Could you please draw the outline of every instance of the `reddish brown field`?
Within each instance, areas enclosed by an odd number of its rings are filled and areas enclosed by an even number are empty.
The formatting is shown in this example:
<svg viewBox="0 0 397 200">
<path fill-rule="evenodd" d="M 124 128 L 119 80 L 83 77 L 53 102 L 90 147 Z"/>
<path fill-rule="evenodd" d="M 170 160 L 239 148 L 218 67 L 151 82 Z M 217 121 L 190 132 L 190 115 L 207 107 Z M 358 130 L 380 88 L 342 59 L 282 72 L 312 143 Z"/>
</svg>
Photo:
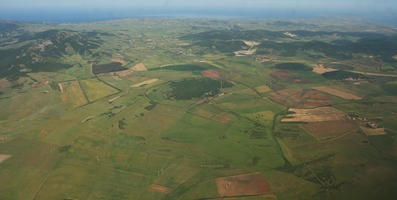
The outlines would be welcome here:
<svg viewBox="0 0 397 200">
<path fill-rule="evenodd" d="M 270 75 L 273 79 L 278 80 L 285 82 L 294 83 L 310 83 L 310 81 L 300 79 L 300 78 L 291 73 L 287 70 L 279 70 L 272 72 Z"/>
<path fill-rule="evenodd" d="M 215 79 L 220 79 L 221 77 L 220 73 L 218 71 L 212 70 L 205 70 L 201 72 L 203 76 Z"/>
<path fill-rule="evenodd" d="M 349 131 L 351 131 L 357 129 L 357 127 L 353 122 L 349 121 L 331 121 L 327 122 L 320 122 L 305 124 L 301 126 L 310 134 L 314 137 L 318 139 L 326 139 L 340 136 Z"/>
<path fill-rule="evenodd" d="M 291 108 L 313 108 L 330 105 L 334 103 L 333 102 L 328 96 L 318 92 L 314 91 L 304 91 L 300 89 L 295 89 L 290 88 L 281 90 L 273 92 L 269 93 L 269 98 L 279 103 Z"/>
<path fill-rule="evenodd" d="M 254 174 L 249 174 L 234 176 L 219 178 L 216 179 L 216 182 L 219 196 L 224 197 L 242 196 L 247 195 L 257 195 L 261 194 L 270 193 L 271 189 L 263 177 L 260 173 L 252 173 Z"/>
<path fill-rule="evenodd" d="M 156 192 L 164 193 L 165 194 L 169 193 L 170 189 L 169 191 L 169 188 L 163 186 L 152 184 L 152 185 L 148 187 L 148 190 Z"/>
</svg>

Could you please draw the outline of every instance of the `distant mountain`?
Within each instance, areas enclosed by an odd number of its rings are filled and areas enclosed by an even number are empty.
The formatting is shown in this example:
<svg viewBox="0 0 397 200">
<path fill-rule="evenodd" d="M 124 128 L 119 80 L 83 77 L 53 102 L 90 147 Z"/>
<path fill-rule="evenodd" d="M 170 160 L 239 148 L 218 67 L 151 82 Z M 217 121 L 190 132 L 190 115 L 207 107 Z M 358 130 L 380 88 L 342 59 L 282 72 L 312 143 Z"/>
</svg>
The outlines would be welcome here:
<svg viewBox="0 0 397 200">
<path fill-rule="evenodd" d="M 17 24 L 5 21 L 0 21 L 0 38 L 6 36 L 6 34 L 17 30 L 20 26 Z"/>
</svg>

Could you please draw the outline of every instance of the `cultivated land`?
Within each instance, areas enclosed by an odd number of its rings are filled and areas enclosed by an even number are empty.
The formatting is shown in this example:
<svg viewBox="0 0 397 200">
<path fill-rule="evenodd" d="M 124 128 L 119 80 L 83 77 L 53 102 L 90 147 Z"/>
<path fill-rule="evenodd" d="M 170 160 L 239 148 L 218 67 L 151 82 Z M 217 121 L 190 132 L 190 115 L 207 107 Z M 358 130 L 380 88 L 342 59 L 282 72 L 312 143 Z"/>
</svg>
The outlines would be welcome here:
<svg viewBox="0 0 397 200">
<path fill-rule="evenodd" d="M 292 108 L 288 110 L 291 114 L 288 114 L 285 118 L 280 121 L 284 122 L 314 122 L 333 121 L 343 120 L 346 114 L 343 112 L 334 108 L 330 107 L 318 107 L 320 108 L 306 109 L 294 109 Z"/>
<path fill-rule="evenodd" d="M 340 97 L 344 99 L 354 100 L 358 100 L 362 99 L 362 98 L 352 94 L 335 89 L 327 87 L 316 87 L 312 88 L 315 89 L 332 95 Z"/>
<path fill-rule="evenodd" d="M 397 73 L 397 30 L 384 25 L 345 20 L 195 19 L 131 19 L 86 23 L 44 23 L 0 22 L 0 41 L 0 200 L 104 199 L 162 200 L 233 199 L 276 199 L 280 200 L 299 199 L 362 199 L 397 199 L 397 124 L 397 81 L 395 77 Z"/>
</svg>

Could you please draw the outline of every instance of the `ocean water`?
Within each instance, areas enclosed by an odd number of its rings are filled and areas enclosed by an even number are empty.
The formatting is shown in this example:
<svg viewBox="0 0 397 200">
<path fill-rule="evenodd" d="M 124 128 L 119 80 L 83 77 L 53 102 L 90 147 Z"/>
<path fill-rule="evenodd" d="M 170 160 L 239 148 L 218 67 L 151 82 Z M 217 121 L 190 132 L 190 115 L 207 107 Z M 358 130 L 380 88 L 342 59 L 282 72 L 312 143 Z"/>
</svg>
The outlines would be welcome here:
<svg viewBox="0 0 397 200">
<path fill-rule="evenodd" d="M 322 18 L 345 17 L 358 18 L 369 21 L 378 22 L 391 25 L 397 25 L 397 14 L 384 11 L 369 11 L 329 10 L 307 9 L 225 9 L 199 9 L 169 8 L 151 7 L 129 8 L 80 8 L 42 8 L 38 9 L 26 8 L 9 8 L 5 9 L 0 7 L 0 20 L 20 21 L 41 22 L 86 22 L 128 18 L 204 18 L 274 18 L 278 19 L 299 18 Z"/>
</svg>

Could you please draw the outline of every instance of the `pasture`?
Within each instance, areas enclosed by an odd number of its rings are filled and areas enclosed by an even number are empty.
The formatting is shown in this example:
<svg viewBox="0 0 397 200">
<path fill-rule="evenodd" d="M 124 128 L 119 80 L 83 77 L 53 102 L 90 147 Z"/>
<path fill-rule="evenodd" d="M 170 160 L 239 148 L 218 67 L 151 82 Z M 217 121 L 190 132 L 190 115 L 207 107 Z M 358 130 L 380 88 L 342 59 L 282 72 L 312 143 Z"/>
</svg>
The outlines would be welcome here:
<svg viewBox="0 0 397 200">
<path fill-rule="evenodd" d="M 89 102 L 93 102 L 108 96 L 118 93 L 120 91 L 115 88 L 106 84 L 98 79 L 86 79 L 88 80 L 84 80 L 80 81 L 81 86 L 88 98 Z"/>
<path fill-rule="evenodd" d="M 59 89 L 61 92 L 60 96 L 62 100 L 62 102 L 66 104 L 70 104 L 74 107 L 78 107 L 86 104 L 90 102 L 89 101 L 84 92 L 80 86 L 79 81 L 67 81 L 69 82 L 65 82 L 59 83 Z"/>
</svg>

